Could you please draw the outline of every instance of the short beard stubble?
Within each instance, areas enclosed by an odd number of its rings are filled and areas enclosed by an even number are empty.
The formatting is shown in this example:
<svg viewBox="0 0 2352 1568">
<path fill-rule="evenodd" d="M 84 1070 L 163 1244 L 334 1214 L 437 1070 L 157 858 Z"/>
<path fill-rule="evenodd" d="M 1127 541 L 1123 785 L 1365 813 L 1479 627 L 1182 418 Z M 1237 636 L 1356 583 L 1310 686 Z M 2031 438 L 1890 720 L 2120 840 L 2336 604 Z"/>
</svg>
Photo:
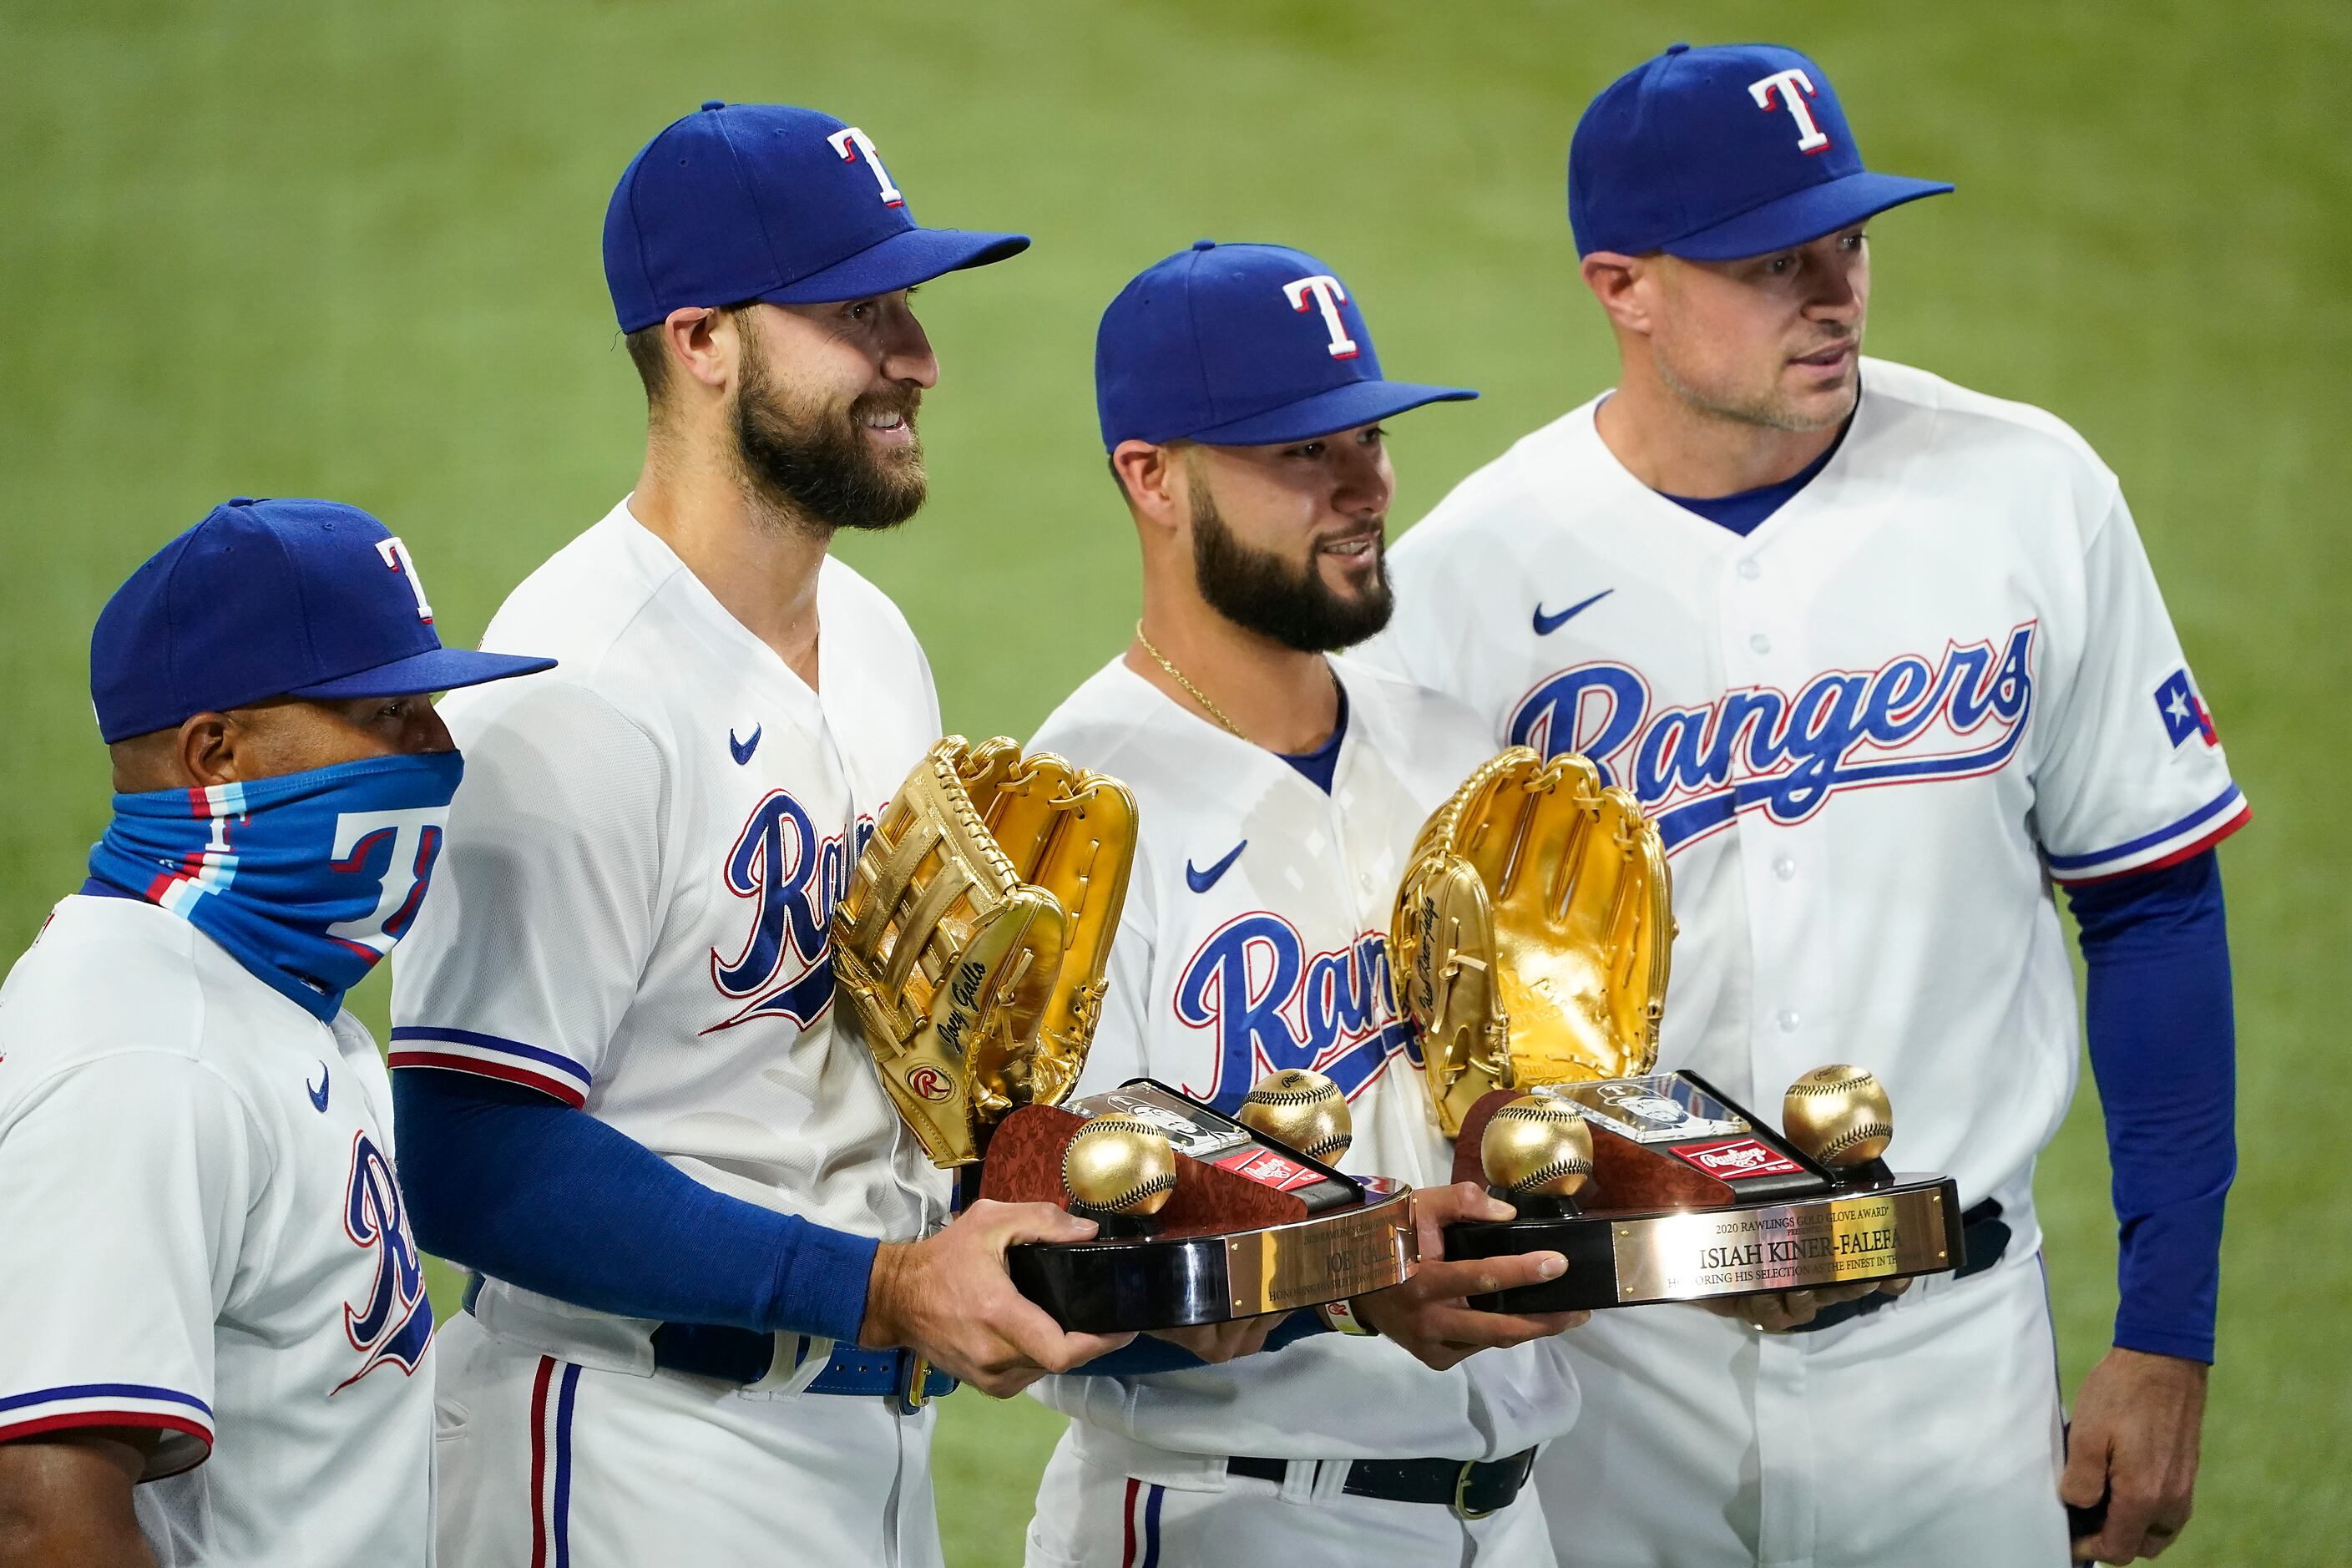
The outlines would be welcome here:
<svg viewBox="0 0 2352 1568">
<path fill-rule="evenodd" d="M 1702 391 L 1683 380 L 1662 354 L 1654 361 L 1662 384 L 1680 401 L 1710 416 L 1747 425 L 1794 433 L 1812 433 L 1842 424 L 1853 412 L 1859 396 L 1858 381 L 1844 406 L 1832 415 L 1817 416 L 1801 413 L 1777 390 L 1750 399 L 1733 401 Z"/>
<path fill-rule="evenodd" d="M 793 407 L 777 392 L 756 339 L 748 333 L 734 420 L 739 460 L 745 481 L 758 495 L 826 529 L 888 530 L 912 518 L 927 498 L 927 478 L 919 437 L 902 454 L 877 455 L 865 434 L 864 419 L 872 413 L 898 413 L 913 436 L 921 390 L 905 385 L 865 394 L 840 408 Z"/>
</svg>

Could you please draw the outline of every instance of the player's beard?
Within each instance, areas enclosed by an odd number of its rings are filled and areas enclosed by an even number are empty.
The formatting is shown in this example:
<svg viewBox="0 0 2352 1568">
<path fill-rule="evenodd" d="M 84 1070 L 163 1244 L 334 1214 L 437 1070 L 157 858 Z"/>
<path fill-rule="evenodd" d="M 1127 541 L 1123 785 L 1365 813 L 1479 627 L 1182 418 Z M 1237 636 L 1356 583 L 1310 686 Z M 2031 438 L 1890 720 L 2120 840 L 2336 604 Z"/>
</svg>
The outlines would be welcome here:
<svg viewBox="0 0 2352 1568">
<path fill-rule="evenodd" d="M 1393 603 L 1382 542 L 1374 542 L 1374 579 L 1352 600 L 1335 594 L 1320 576 L 1318 552 L 1298 566 L 1276 553 L 1244 544 L 1228 530 L 1205 486 L 1196 484 L 1192 492 L 1192 525 L 1196 581 L 1205 601 L 1234 623 L 1301 652 L 1326 653 L 1346 648 L 1374 636 L 1389 623 Z"/>
<path fill-rule="evenodd" d="M 734 416 L 739 459 L 746 482 L 766 499 L 814 522 L 834 529 L 887 530 L 910 519 L 927 499 L 927 477 L 915 426 L 920 389 L 898 385 L 862 395 L 845 405 L 793 405 L 771 381 L 763 356 L 748 343 Z M 903 416 L 911 441 L 901 452 L 877 453 L 863 423 L 868 415 L 893 413 Z"/>
</svg>

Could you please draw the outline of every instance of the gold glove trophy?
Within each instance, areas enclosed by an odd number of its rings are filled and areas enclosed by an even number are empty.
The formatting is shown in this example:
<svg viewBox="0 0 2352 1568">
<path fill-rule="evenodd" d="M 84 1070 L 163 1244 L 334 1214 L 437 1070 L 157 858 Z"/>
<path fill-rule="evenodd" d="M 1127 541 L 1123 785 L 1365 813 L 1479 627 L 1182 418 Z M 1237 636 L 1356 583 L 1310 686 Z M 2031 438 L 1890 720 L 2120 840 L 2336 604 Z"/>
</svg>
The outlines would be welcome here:
<svg viewBox="0 0 2352 1568">
<path fill-rule="evenodd" d="M 1332 1166 L 1350 1140 L 1345 1099 L 1321 1074 L 1292 1069 L 1272 1075 L 1254 1088 L 1234 1119 L 1160 1082 L 1143 1078 L 1060 1109 L 1035 1105 L 1013 1112 L 994 1132 L 981 1194 L 1010 1201 L 1055 1201 L 1098 1222 L 1098 1238 L 1087 1243 L 1016 1245 L 1007 1253 L 1013 1282 L 1070 1330 L 1109 1332 L 1209 1323 L 1324 1304 L 1403 1282 L 1420 1259 L 1409 1186 L 1381 1178 L 1348 1176 Z"/>
<path fill-rule="evenodd" d="M 1791 1084 L 1784 1101 L 1784 1136 L 1694 1072 L 1654 1072 L 1673 939 L 1669 882 L 1660 837 L 1627 791 L 1601 787 L 1593 763 L 1572 754 L 1544 763 L 1530 749 L 1515 747 L 1481 767 L 1426 824 L 1400 891 L 1390 945 L 1402 1007 L 1422 1030 L 1428 1087 L 1440 1127 L 1456 1138 L 1455 1179 L 1480 1181 L 1518 1210 L 1517 1219 L 1448 1226 L 1449 1259 L 1558 1250 L 1570 1263 L 1559 1280 L 1472 1300 L 1485 1310 L 1550 1311 L 1725 1297 L 1894 1279 L 1955 1268 L 1962 1261 L 1961 1211 L 1949 1177 L 1894 1174 L 1880 1158 L 1894 1135 L 1885 1093 L 1868 1071 L 1843 1066 L 1820 1068 Z"/>
<path fill-rule="evenodd" d="M 1320 1161 L 1346 1148 L 1346 1105 L 1335 1089 L 1276 1075 L 1236 1121 L 1148 1079 L 1062 1107 L 1090 1047 L 1134 853 L 1137 807 L 1123 784 L 1001 738 L 974 745 L 951 735 L 923 758 L 876 826 L 834 918 L 835 970 L 896 1108 L 936 1165 L 958 1171 L 958 1197 L 1058 1203 L 1098 1220 L 1095 1242 L 1015 1245 L 1007 1258 L 1015 1285 L 1074 1331 L 1125 1331 L 1211 1322 L 1323 1303 L 1402 1282 L 1419 1257 L 1407 1187 L 1345 1175 Z"/>
</svg>

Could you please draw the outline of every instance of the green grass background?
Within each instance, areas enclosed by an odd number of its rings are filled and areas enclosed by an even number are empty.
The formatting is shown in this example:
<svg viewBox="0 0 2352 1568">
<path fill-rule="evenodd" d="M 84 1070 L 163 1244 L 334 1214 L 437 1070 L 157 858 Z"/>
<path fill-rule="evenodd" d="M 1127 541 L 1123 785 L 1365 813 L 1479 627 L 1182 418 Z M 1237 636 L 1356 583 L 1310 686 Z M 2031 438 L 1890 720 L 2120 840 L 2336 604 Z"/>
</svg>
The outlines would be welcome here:
<svg viewBox="0 0 2352 1568">
<path fill-rule="evenodd" d="M 1608 342 L 1576 283 L 1561 201 L 1564 149 L 1577 110 L 1609 78 L 1669 41 L 1778 37 L 1824 60 L 1879 167 L 1956 179 L 1960 193 L 1878 222 L 1873 350 L 2063 414 L 2119 469 L 2258 821 L 2225 851 L 2237 959 L 2243 1145 L 2198 1518 L 2170 1563 L 2314 1564 L 2351 1560 L 2352 1356 L 2347 1358 L 2340 995 L 2347 943 L 2340 713 L 2352 670 L 2341 618 L 2352 581 L 2345 368 L 2352 355 L 2352 144 L 2341 114 L 2352 69 L 2352 9 L 2335 0 L 2239 6 L 2005 0 L 1964 6 L 1357 3 L 1304 0 L 842 5 L 738 1 L 0 3 L 0 949 L 24 944 L 104 821 L 107 777 L 85 698 L 87 630 L 105 595 L 150 551 L 229 493 L 332 495 L 373 508 L 415 545 L 446 637 L 469 641 L 512 584 L 622 495 L 636 469 L 641 407 L 602 289 L 597 235 L 611 182 L 645 138 L 705 97 L 807 101 L 867 128 L 924 221 L 1031 231 L 1030 256 L 926 289 L 920 308 L 946 367 L 925 416 L 935 500 L 903 535 L 844 547 L 904 605 L 932 654 L 951 728 L 1023 733 L 1118 644 L 1134 611 L 1132 546 L 1100 471 L 1088 384 L 1094 320 L 1127 276 L 1198 236 L 1281 240 L 1318 250 L 1357 289 L 1394 374 L 1484 387 L 1486 400 L 1400 422 L 1400 527 L 1512 438 L 1607 384 Z M 962 1394 L 942 1415 L 940 1498 L 953 1563 L 1011 1563 L 1055 1416 Z M 2114 1254 L 2096 1104 L 2086 1089 L 2039 1184 L 2069 1385 L 2106 1343 Z"/>
</svg>

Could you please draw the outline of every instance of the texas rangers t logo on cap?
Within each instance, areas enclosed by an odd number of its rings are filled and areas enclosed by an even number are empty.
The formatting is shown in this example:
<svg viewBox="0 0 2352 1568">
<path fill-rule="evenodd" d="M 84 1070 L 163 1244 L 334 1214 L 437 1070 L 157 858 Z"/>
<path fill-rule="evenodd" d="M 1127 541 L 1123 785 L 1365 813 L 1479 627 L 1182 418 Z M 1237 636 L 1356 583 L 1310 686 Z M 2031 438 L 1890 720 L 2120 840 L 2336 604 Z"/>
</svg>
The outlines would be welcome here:
<svg viewBox="0 0 2352 1568">
<path fill-rule="evenodd" d="M 1577 124 L 1570 156 L 1570 214 L 1580 258 L 1606 251 L 1632 258 L 1660 251 L 1695 260 L 1724 260 L 1766 256 L 1835 234 L 1895 205 L 1952 190 L 1948 184 L 1879 174 L 1867 169 L 1831 77 L 1819 63 L 1791 49 L 1762 43 L 1692 48 L 1677 43 L 1618 79 L 1595 98 Z"/>
<path fill-rule="evenodd" d="M 432 624 L 434 616 L 412 559 L 399 536 L 387 536 L 375 542 L 375 550 L 387 567 L 403 574 L 415 598 L 418 618 L 422 623 Z"/>
<path fill-rule="evenodd" d="M 1813 83 L 1803 68 L 1790 67 L 1750 83 L 1748 89 L 1759 110 L 1773 110 L 1776 92 L 1781 103 L 1796 120 L 1801 131 L 1798 147 L 1811 156 L 1830 146 L 1831 139 L 1817 124 L 1805 100 L 1818 95 Z"/>
<path fill-rule="evenodd" d="M 1304 312 L 1309 308 L 1309 300 L 1319 309 L 1329 336 L 1328 352 L 1333 359 L 1355 358 L 1360 347 L 1349 335 L 1338 306 L 1349 298 L 1337 278 L 1324 273 L 1296 279 L 1284 285 L 1285 295 L 1294 310 Z"/>
<path fill-rule="evenodd" d="M 903 205 L 903 195 L 893 184 L 871 140 L 858 128 L 852 125 L 832 134 L 826 140 L 845 163 L 856 163 L 862 157 L 877 181 L 880 197 L 886 205 L 895 207 Z"/>
</svg>

